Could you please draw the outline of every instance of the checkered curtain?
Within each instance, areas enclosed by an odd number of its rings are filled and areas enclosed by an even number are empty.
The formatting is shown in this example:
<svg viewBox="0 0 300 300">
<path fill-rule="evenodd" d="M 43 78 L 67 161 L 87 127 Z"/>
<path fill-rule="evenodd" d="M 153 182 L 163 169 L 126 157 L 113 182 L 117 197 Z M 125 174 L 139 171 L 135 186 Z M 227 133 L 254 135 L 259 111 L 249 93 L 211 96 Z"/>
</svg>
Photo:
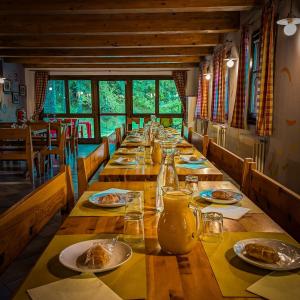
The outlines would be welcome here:
<svg viewBox="0 0 300 300">
<path fill-rule="evenodd" d="M 174 81 L 175 82 L 178 94 L 181 100 L 183 113 L 184 117 L 184 120 L 186 120 L 186 93 L 185 91 L 187 79 L 187 75 L 186 71 L 177 70 L 172 72 L 172 76 Z"/>
<path fill-rule="evenodd" d="M 213 58 L 213 95 L 211 111 L 212 111 L 211 120 L 218 123 L 225 123 L 225 85 L 226 65 L 224 62 L 226 55 L 226 51 L 225 47 L 221 47 L 214 53 Z"/>
<path fill-rule="evenodd" d="M 204 79 L 204 75 L 207 69 L 207 63 L 201 63 L 200 66 L 199 70 L 198 89 L 198 94 L 196 106 L 196 118 L 201 119 L 208 119 L 208 97 L 209 81 Z"/>
<path fill-rule="evenodd" d="M 257 108 L 257 118 L 256 131 L 259 136 L 272 136 L 273 108 L 273 89 L 274 79 L 273 75 L 274 65 L 274 58 L 275 36 L 275 9 L 273 1 L 272 2 L 267 3 L 262 12 L 261 31 L 260 60 L 259 64 L 260 66 L 258 74 Z"/>
<path fill-rule="evenodd" d="M 33 117 L 34 119 L 38 120 L 43 109 L 45 101 L 47 84 L 48 82 L 49 73 L 44 71 L 39 71 L 35 72 L 35 109 Z"/>
<path fill-rule="evenodd" d="M 247 101 L 248 90 L 249 68 L 249 62 L 250 56 L 249 58 L 250 36 L 249 31 L 247 27 L 244 27 L 242 31 L 241 38 L 240 50 L 239 59 L 239 64 L 237 84 L 236 96 L 233 113 L 231 124 L 231 128 L 232 127 L 243 129 L 245 128 L 245 109 Z"/>
</svg>

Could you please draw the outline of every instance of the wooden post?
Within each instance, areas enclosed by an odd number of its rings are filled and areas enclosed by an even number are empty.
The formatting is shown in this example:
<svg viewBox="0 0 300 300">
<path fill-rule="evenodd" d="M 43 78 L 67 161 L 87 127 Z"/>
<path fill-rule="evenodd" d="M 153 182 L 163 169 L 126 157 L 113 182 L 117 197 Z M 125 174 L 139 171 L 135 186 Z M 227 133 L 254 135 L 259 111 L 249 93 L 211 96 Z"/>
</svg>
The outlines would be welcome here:
<svg viewBox="0 0 300 300">
<path fill-rule="evenodd" d="M 250 183 L 250 174 L 252 169 L 256 169 L 256 162 L 254 162 L 252 158 L 245 158 L 244 160 L 243 171 L 241 187 L 240 186 L 241 191 L 248 195 L 249 191 Z"/>
</svg>

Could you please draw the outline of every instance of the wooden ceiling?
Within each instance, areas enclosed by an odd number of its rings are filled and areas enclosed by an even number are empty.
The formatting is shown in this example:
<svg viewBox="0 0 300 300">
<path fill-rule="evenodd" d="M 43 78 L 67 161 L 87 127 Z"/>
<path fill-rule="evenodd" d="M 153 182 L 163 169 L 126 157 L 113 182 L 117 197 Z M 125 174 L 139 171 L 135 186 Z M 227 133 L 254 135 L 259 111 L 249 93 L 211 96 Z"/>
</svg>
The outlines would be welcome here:
<svg viewBox="0 0 300 300">
<path fill-rule="evenodd" d="M 1 0 L 0 5 L 0 55 L 7 62 L 23 63 L 25 67 L 38 68 L 111 68 L 153 67 L 164 68 L 186 68 L 196 66 L 202 57 L 211 53 L 214 46 L 220 43 L 222 34 L 239 30 L 239 23 L 240 11 L 248 10 L 261 5 L 261 0 L 149 0 L 145 1 L 137 0 L 116 0 L 110 1 L 88 0 L 54 0 L 46 1 L 24 0 Z"/>
</svg>

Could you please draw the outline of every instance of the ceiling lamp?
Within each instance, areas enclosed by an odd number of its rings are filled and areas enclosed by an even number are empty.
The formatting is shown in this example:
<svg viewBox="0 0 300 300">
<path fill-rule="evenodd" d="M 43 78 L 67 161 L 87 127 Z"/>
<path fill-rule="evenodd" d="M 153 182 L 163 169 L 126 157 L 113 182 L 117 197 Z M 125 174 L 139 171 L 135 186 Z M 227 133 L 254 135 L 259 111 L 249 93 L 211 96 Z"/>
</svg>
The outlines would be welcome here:
<svg viewBox="0 0 300 300">
<path fill-rule="evenodd" d="M 232 68 L 234 65 L 236 59 L 237 61 L 237 58 L 229 57 L 231 58 L 224 59 L 225 62 L 226 60 L 226 64 L 228 68 Z"/>
<path fill-rule="evenodd" d="M 290 11 L 287 17 L 283 19 L 278 20 L 276 24 L 284 26 L 284 34 L 288 36 L 291 36 L 295 34 L 297 30 L 297 26 L 296 25 L 300 24 L 300 18 L 296 18 L 292 13 L 292 0 L 291 0 Z"/>
<path fill-rule="evenodd" d="M 211 74 L 209 73 L 205 74 L 204 75 L 206 80 L 210 80 L 211 78 Z"/>
</svg>

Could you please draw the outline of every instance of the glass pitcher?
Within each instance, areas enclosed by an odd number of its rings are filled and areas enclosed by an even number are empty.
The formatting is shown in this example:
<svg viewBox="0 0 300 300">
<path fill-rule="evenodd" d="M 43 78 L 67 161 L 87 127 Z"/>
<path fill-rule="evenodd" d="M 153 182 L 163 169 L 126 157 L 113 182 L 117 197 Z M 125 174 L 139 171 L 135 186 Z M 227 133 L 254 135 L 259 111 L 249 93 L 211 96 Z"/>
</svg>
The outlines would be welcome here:
<svg viewBox="0 0 300 300">
<path fill-rule="evenodd" d="M 175 189 L 168 187 L 162 187 L 163 192 L 164 210 L 161 215 L 159 220 L 157 229 L 158 237 L 158 241 L 163 251 L 169 254 L 178 255 L 185 254 L 191 251 L 195 245 L 200 234 L 200 225 L 201 213 L 200 209 L 192 204 L 192 192 L 184 189 Z"/>
<path fill-rule="evenodd" d="M 177 141 L 173 141 L 160 141 L 160 146 L 162 153 L 162 159 L 159 173 L 157 178 L 156 197 L 156 210 L 159 212 L 163 211 L 164 205 L 162 196 L 162 187 L 166 186 L 171 187 L 177 189 L 179 188 L 179 183 L 178 176 L 176 172 L 175 164 L 174 159 Z"/>
</svg>

